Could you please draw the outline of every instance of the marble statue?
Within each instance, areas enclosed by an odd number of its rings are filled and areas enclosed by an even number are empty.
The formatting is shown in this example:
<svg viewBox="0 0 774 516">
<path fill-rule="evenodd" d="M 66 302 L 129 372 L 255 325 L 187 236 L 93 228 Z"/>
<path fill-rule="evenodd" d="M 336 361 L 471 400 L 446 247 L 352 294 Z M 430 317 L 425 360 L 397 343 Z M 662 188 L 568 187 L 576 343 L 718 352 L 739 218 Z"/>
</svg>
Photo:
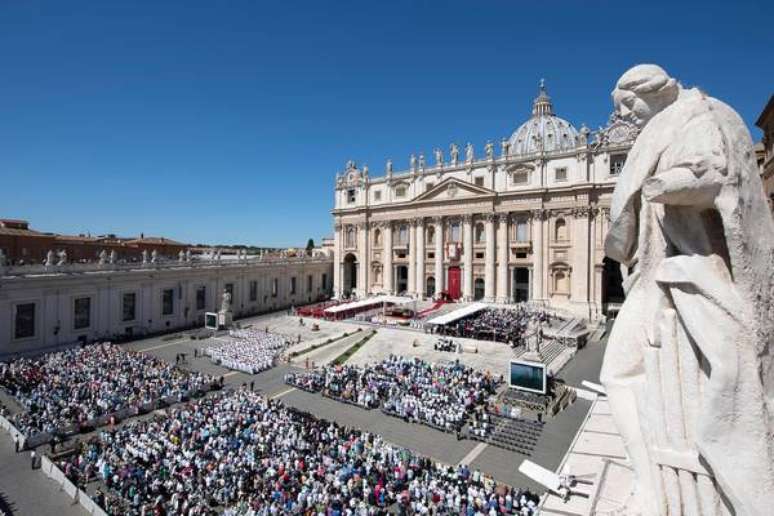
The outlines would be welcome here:
<svg viewBox="0 0 774 516">
<path fill-rule="evenodd" d="M 458 164 L 459 154 L 459 148 L 457 144 L 453 142 L 450 146 L 450 150 L 451 162 L 454 166 Z"/>
<path fill-rule="evenodd" d="M 68 258 L 66 250 L 60 250 L 58 254 L 58 261 L 57 265 L 59 266 L 66 265 L 67 263 L 67 258 Z"/>
<path fill-rule="evenodd" d="M 158 251 L 155 249 L 153 249 L 151 253 L 151 263 L 157 263 L 158 259 Z"/>
<path fill-rule="evenodd" d="M 618 180 L 611 203 L 611 227 L 605 242 L 606 255 L 622 264 L 626 298 L 609 338 L 601 375 L 608 394 L 614 420 L 622 436 L 635 474 L 634 493 L 626 514 L 669 515 L 770 515 L 774 504 L 774 277 L 774 225 L 766 204 L 748 128 L 732 108 L 695 88 L 687 89 L 656 65 L 637 65 L 622 75 L 612 93 L 617 112 L 641 129 Z"/>
<path fill-rule="evenodd" d="M 143 250 L 141 254 L 142 258 L 142 262 L 143 264 L 147 264 L 148 262 L 148 254 L 147 250 Z"/>
<path fill-rule="evenodd" d="M 425 158 L 423 153 L 420 153 L 418 162 L 419 164 L 419 169 L 421 170 L 425 170 Z"/>
<path fill-rule="evenodd" d="M 415 155 L 416 154 L 411 154 L 410 159 L 410 169 L 413 171 L 415 171 L 417 167 L 417 159 Z"/>
<path fill-rule="evenodd" d="M 187 249 L 185 254 L 185 258 L 187 262 L 191 262 L 191 256 L 192 254 L 190 249 Z"/>
<path fill-rule="evenodd" d="M 6 264 L 6 258 L 4 253 L 2 249 L 0 249 L 0 267 L 4 267 Z"/>
<path fill-rule="evenodd" d="M 437 167 L 443 167 L 444 163 L 443 152 L 440 148 L 436 148 L 435 150 L 434 148 L 434 153 Z"/>
<path fill-rule="evenodd" d="M 494 146 L 492 142 L 491 141 L 487 141 L 485 145 L 485 152 L 487 159 L 493 159 L 494 155 Z"/>
<path fill-rule="evenodd" d="M 219 311 L 224 312 L 230 312 L 231 310 L 231 294 L 226 290 L 224 290 L 222 298 L 221 310 Z"/>
<path fill-rule="evenodd" d="M 369 169 L 367 164 L 365 164 L 364 163 L 362 172 L 364 179 L 366 179 L 367 181 L 368 177 Z"/>
<path fill-rule="evenodd" d="M 106 250 L 103 249 L 99 252 L 98 257 L 98 262 L 101 266 L 107 263 L 107 254 Z"/>
<path fill-rule="evenodd" d="M 49 250 L 46 255 L 46 257 L 45 266 L 49 267 L 55 265 L 55 254 L 53 250 Z"/>
<path fill-rule="evenodd" d="M 184 262 L 185 260 L 185 254 L 183 250 L 180 250 L 178 254 L 178 261 L 180 262 Z"/>
<path fill-rule="evenodd" d="M 504 158 L 508 156 L 510 144 L 509 140 L 505 138 L 502 138 L 500 143 L 501 151 L 501 157 Z"/>
<path fill-rule="evenodd" d="M 117 261 L 117 253 L 115 249 L 112 249 L 109 256 L 109 263 L 111 264 L 115 264 Z"/>
<path fill-rule="evenodd" d="M 386 165 L 385 170 L 388 176 L 392 174 L 393 170 L 393 161 L 390 159 L 388 159 L 386 163 Z"/>
<path fill-rule="evenodd" d="M 469 142 L 468 142 L 465 149 L 466 158 L 466 162 L 468 163 L 472 163 L 474 159 L 474 152 L 473 145 Z"/>
</svg>

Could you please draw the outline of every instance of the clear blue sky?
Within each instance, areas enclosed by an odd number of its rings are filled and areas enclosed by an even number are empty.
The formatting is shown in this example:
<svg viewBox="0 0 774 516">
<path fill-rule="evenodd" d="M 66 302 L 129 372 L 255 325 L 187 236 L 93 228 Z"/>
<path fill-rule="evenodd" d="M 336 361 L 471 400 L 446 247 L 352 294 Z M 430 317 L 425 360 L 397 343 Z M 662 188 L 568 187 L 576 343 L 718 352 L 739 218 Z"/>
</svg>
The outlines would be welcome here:
<svg viewBox="0 0 774 516">
<path fill-rule="evenodd" d="M 480 153 L 484 141 L 508 135 L 528 116 L 539 78 L 544 77 L 558 113 L 578 126 L 583 122 L 594 128 L 604 123 L 611 110 L 609 93 L 617 77 L 634 63 L 655 62 L 688 85 L 697 85 L 736 108 L 751 127 L 774 89 L 774 1 L 755 2 L 489 1 L 448 2 L 410 1 L 143 2 L 2 0 L 0 8 L 0 217 L 26 218 L 35 228 L 48 231 L 163 235 L 189 242 L 296 245 L 332 232 L 333 177 L 350 157 L 380 173 L 388 156 L 402 169 L 413 151 L 431 155 L 433 147 L 472 141 Z"/>
</svg>

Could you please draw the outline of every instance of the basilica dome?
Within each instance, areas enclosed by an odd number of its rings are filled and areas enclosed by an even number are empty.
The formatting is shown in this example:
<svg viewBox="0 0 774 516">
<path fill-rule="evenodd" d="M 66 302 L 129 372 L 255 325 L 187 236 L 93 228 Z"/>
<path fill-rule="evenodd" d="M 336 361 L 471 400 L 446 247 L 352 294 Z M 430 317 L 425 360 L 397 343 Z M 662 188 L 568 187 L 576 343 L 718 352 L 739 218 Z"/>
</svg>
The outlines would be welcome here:
<svg viewBox="0 0 774 516">
<path fill-rule="evenodd" d="M 509 153 L 514 156 L 531 154 L 540 151 L 549 152 L 570 150 L 576 147 L 579 141 L 579 133 L 571 123 L 553 114 L 553 108 L 551 100 L 546 91 L 543 81 L 541 81 L 539 95 L 533 101 L 532 117 L 518 128 L 509 139 Z"/>
</svg>

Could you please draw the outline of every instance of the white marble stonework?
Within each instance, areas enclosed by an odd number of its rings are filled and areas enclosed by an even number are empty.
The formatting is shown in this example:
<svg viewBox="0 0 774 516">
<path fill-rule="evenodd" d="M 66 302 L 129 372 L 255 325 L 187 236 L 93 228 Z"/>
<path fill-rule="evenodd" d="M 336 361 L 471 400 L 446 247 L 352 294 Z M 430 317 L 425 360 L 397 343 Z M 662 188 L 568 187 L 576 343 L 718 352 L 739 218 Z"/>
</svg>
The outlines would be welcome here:
<svg viewBox="0 0 774 516">
<path fill-rule="evenodd" d="M 626 300 L 610 335 L 601 376 L 609 396 L 611 410 L 634 470 L 634 496 L 623 513 L 653 515 L 770 515 L 774 509 L 774 311 L 773 299 L 774 225 L 766 204 L 748 130 L 742 120 L 729 106 L 696 89 L 684 88 L 657 65 L 639 65 L 623 74 L 613 93 L 617 111 L 642 127 L 616 187 L 611 206 L 612 225 L 605 244 L 606 253 L 628 269 Z"/>
<path fill-rule="evenodd" d="M 607 232 L 610 198 L 618 175 L 638 129 L 628 121 L 612 115 L 607 126 L 592 134 L 585 126 L 579 130 L 557 115 L 543 83 L 532 105 L 532 115 L 507 138 L 499 138 L 479 149 L 478 156 L 474 144 L 451 143 L 447 157 L 439 146 L 434 149 L 432 163 L 423 164 L 421 158 L 410 160 L 408 171 L 393 171 L 393 160 L 389 160 L 383 177 L 371 177 L 351 160 L 336 178 L 334 218 L 334 291 L 336 296 L 362 296 L 378 293 L 405 294 L 420 298 L 435 298 L 442 290 L 468 301 L 476 299 L 501 303 L 530 300 L 569 309 L 581 317 L 596 318 L 623 301 L 617 264 L 604 262 L 603 235 Z"/>
</svg>

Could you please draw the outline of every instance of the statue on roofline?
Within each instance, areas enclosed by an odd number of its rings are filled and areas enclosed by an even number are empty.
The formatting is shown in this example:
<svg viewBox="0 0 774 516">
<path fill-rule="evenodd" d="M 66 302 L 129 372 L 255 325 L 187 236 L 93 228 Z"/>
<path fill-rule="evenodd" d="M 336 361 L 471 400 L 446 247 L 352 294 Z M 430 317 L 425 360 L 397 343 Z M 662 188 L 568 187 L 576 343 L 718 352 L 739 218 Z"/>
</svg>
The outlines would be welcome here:
<svg viewBox="0 0 774 516">
<path fill-rule="evenodd" d="M 697 89 L 686 89 L 657 65 L 638 65 L 623 74 L 612 93 L 617 112 L 641 129 L 617 182 L 611 205 L 611 226 L 605 242 L 605 253 L 622 264 L 626 298 L 609 338 L 601 374 L 616 425 L 620 431 L 635 473 L 634 509 L 646 515 L 715 514 L 768 515 L 774 506 L 774 287 L 774 225 L 764 197 L 749 130 L 733 109 Z"/>
</svg>

